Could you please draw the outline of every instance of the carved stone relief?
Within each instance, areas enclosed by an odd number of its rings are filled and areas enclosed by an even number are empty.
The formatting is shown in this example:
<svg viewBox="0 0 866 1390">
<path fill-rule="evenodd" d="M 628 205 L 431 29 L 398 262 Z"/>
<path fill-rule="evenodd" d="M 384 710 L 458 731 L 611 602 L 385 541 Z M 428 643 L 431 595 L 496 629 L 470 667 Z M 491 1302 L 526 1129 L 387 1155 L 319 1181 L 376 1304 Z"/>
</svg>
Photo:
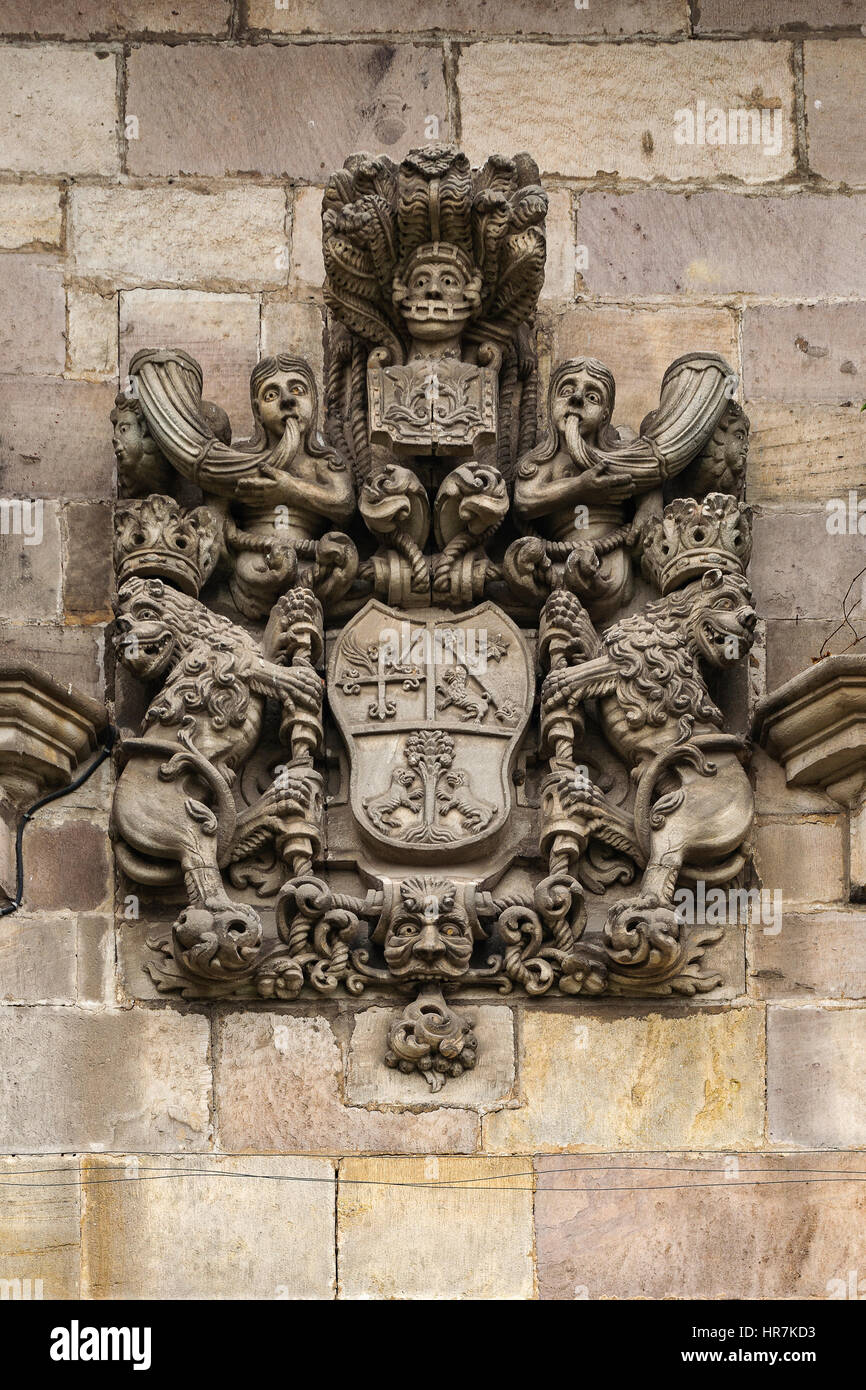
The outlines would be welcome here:
<svg viewBox="0 0 866 1390">
<path fill-rule="evenodd" d="M 118 863 L 150 922 L 148 969 L 159 990 L 185 997 L 290 1000 L 300 996 L 394 992 L 408 1002 L 390 1030 L 384 1064 L 422 1075 L 434 1090 L 477 1062 L 477 1041 L 463 993 L 668 996 L 710 991 L 721 977 L 701 961 L 720 929 L 687 925 L 674 906 L 678 885 L 729 882 L 748 872 L 753 803 L 741 738 L 727 731 L 706 679 L 747 656 L 756 620 L 745 575 L 752 537 L 742 495 L 749 422 L 733 400 L 738 378 L 719 355 L 697 350 L 670 364 L 655 409 L 635 430 L 615 421 L 615 382 L 607 366 L 586 356 L 554 365 L 546 400 L 539 401 L 534 316 L 544 273 L 546 196 L 530 156 L 492 157 L 477 171 L 455 150 L 431 145 L 396 163 L 357 154 L 327 183 L 322 220 L 328 318 L 324 383 L 291 348 L 254 365 L 249 386 L 256 434 L 234 443 L 226 414 L 205 400 L 201 367 L 184 352 L 159 345 L 136 354 L 112 416 L 121 490 L 115 542 L 118 658 L 150 691 L 142 727 L 124 740 L 112 821 Z"/>
</svg>

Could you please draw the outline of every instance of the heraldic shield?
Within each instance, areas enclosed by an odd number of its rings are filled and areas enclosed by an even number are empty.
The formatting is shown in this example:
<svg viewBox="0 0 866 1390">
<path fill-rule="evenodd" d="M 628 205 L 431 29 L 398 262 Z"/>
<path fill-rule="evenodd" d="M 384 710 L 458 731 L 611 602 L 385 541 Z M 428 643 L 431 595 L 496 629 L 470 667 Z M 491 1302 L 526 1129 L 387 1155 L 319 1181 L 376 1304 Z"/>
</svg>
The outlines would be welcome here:
<svg viewBox="0 0 866 1390">
<path fill-rule="evenodd" d="M 351 766 L 350 806 L 361 832 L 393 861 L 453 861 L 475 853 L 501 832 L 511 812 L 511 771 L 532 707 L 534 686 L 530 655 L 518 627 L 495 605 L 488 602 L 460 615 L 408 615 L 373 600 L 347 624 L 332 650 L 328 678 L 329 701 L 347 748 Z"/>
</svg>

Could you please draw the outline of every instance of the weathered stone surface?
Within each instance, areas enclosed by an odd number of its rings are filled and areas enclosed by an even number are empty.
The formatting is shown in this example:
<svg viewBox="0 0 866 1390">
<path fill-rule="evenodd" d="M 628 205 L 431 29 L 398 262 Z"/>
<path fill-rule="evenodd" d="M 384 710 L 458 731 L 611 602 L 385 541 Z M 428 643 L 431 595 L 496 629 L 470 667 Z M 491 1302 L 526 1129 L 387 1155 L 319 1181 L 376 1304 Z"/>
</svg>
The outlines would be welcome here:
<svg viewBox="0 0 866 1390">
<path fill-rule="evenodd" d="M 594 356 L 608 365 L 616 379 L 616 404 L 614 423 L 626 424 L 636 431 L 644 415 L 657 407 L 660 387 L 665 370 L 688 343 L 690 350 L 711 350 L 721 353 L 736 369 L 737 359 L 736 329 L 732 313 L 724 309 L 631 309 L 580 305 L 556 317 L 552 324 L 553 361 L 578 356 Z"/>
<path fill-rule="evenodd" d="M 745 400 L 764 399 L 779 401 L 843 404 L 855 400 L 859 405 L 862 394 L 860 379 L 866 370 L 863 345 L 866 326 L 866 306 L 858 303 L 827 305 L 761 306 L 745 309 L 743 324 L 743 368 Z"/>
<path fill-rule="evenodd" d="M 754 832 L 757 856 L 757 866 L 763 887 L 770 892 L 781 890 L 783 903 L 837 902 L 847 897 L 844 856 L 845 836 L 844 818 L 840 816 L 811 817 L 807 820 L 797 823 L 777 821 L 757 825 Z"/>
<path fill-rule="evenodd" d="M 772 1143 L 813 1148 L 843 1149 L 866 1146 L 866 1078 L 862 1064 L 863 1049 L 866 1044 L 866 1010 L 839 1008 L 788 1008 L 772 1005 L 768 1011 L 767 1053 L 769 1137 Z"/>
<path fill-rule="evenodd" d="M 426 0 L 409 8 L 399 0 L 379 0 L 377 6 L 361 10 L 350 0 L 287 0 L 277 9 L 272 0 L 249 0 L 249 24 L 252 29 L 277 33 L 361 33 L 402 34 L 438 30 L 459 34 L 537 34 L 561 36 L 648 34 L 670 35 L 687 32 L 687 14 L 679 0 L 618 0 L 601 6 L 590 4 L 578 10 L 572 0 L 551 0 L 543 6 L 526 7 L 517 0 L 505 0 L 492 12 L 484 0 Z"/>
<path fill-rule="evenodd" d="M 866 95 L 866 45 L 862 37 L 840 39 L 829 43 L 809 41 L 804 44 L 805 102 L 809 166 L 812 170 L 827 179 L 855 186 L 866 183 L 866 154 L 858 122 L 851 114 L 862 110 Z M 851 22 L 863 24 L 863 19 L 854 18 Z"/>
<path fill-rule="evenodd" d="M 289 281 L 290 292 L 297 297 L 309 297 L 312 293 L 320 298 L 325 273 L 321 246 L 322 234 L 322 203 L 323 189 L 319 187 L 299 187 L 293 192 L 292 211 L 291 267 Z"/>
<path fill-rule="evenodd" d="M 860 412 L 859 401 L 846 407 L 823 407 L 773 404 L 764 402 L 749 403 L 748 412 L 752 423 L 748 473 L 749 501 L 795 502 L 814 500 L 824 503 L 830 495 L 847 499 L 849 489 L 858 487 L 862 482 L 866 465 L 866 424 Z"/>
<path fill-rule="evenodd" d="M 116 376 L 118 369 L 118 302 L 116 294 L 102 294 L 71 284 L 67 290 L 67 375 L 75 377 L 95 377 Z"/>
<path fill-rule="evenodd" d="M 823 508 L 791 512 L 778 510 L 762 512 L 753 519 L 753 556 L 750 574 L 757 610 L 767 619 L 833 618 L 833 626 L 842 622 L 842 602 L 848 588 L 863 565 L 863 537 L 856 534 L 830 535 L 828 529 L 829 512 Z M 815 554 L 821 554 L 821 565 L 815 565 Z M 850 632 L 845 641 L 853 640 Z"/>
<path fill-rule="evenodd" d="M 109 846 L 105 826 L 89 819 L 68 817 L 62 822 L 45 822 L 44 817 L 34 821 L 27 831 L 24 843 L 25 848 L 24 903 L 30 909 L 93 911 L 107 906 L 112 894 L 113 879 L 109 862 Z"/>
<path fill-rule="evenodd" d="M 231 0 L 185 0 L 179 5 L 176 0 L 55 0 L 44 10 L 34 9 L 28 0 L 6 0 L 0 19 L 0 32 L 20 36 L 34 34 L 41 37 L 117 39 L 125 35 L 161 32 L 226 35 L 231 14 Z"/>
<path fill-rule="evenodd" d="M 544 285 L 541 294 L 541 299 L 561 299 L 572 301 L 574 296 L 576 263 L 575 248 L 575 224 L 571 193 L 566 190 L 550 190 L 546 224 L 547 250 Z"/>
<path fill-rule="evenodd" d="M 861 999 L 866 997 L 866 914 L 853 908 L 848 911 L 806 913 L 785 912 L 779 934 L 767 933 L 759 926 L 749 928 L 748 939 L 750 990 L 760 998 L 775 999 L 789 998 L 803 1002 L 825 999 Z"/>
<path fill-rule="evenodd" d="M 107 421 L 116 392 L 111 384 L 0 376 L 0 485 L 6 494 L 34 497 L 108 498 L 111 494 L 115 463 Z"/>
<path fill-rule="evenodd" d="M 504 1158 L 401 1158 L 345 1159 L 340 1166 L 338 1196 L 338 1243 L 339 1297 L 350 1299 L 528 1299 L 533 1297 L 532 1175 L 530 1163 Z M 459 1234 L 459 1239 L 442 1239 L 448 1231 Z M 441 1192 L 431 1185 L 443 1184 Z M 511 1176 L 522 1169 L 522 1177 Z"/>
<path fill-rule="evenodd" d="M 119 169 L 119 160 L 115 125 L 116 65 L 114 54 L 58 47 L 6 47 L 0 50 L 0 144 L 3 169 L 38 173 L 111 174 Z"/>
<path fill-rule="evenodd" d="M 860 1233 L 866 1201 L 862 1183 L 832 1180 L 849 1170 L 853 1176 L 862 1166 L 862 1155 L 720 1155 L 652 1153 L 636 1169 L 626 1155 L 587 1156 L 578 1161 L 579 1171 L 565 1171 L 555 1158 L 537 1159 L 536 1230 L 539 1294 L 542 1299 L 825 1299 L 832 1291 L 832 1279 L 847 1281 L 847 1271 L 861 1260 Z M 814 1178 L 815 1169 L 827 1168 L 828 1181 Z"/>
<path fill-rule="evenodd" d="M 106 914 L 79 914 L 77 922 L 77 995 L 80 1002 L 103 1003 L 112 1004 L 115 999 L 115 940 L 113 916 Z"/>
<path fill-rule="evenodd" d="M 4 257 L 0 263 L 0 351 L 4 371 L 32 375 L 59 373 L 63 371 L 66 359 L 65 336 L 65 306 L 62 265 L 58 259 L 41 255 L 13 254 Z"/>
<path fill-rule="evenodd" d="M 29 619 L 49 620 L 58 618 L 62 572 L 62 562 L 58 505 L 54 502 L 28 499 L 24 504 L 29 510 L 20 514 L 27 528 L 27 535 L 21 534 L 20 526 L 10 511 L 9 533 L 2 536 L 3 563 L 0 567 L 0 614 L 25 621 Z"/>
<path fill-rule="evenodd" d="M 274 354 L 285 351 L 305 357 L 311 364 L 318 379 L 322 381 L 323 365 L 323 322 L 322 311 L 316 303 L 272 298 L 264 301 L 262 308 L 261 332 L 263 353 Z"/>
<path fill-rule="evenodd" d="M 146 1155 L 127 1157 L 125 1170 L 133 1181 L 104 1182 L 124 1159 L 90 1158 L 82 1163 L 86 1185 L 82 1229 L 82 1297 L 94 1299 L 325 1299 L 334 1298 L 334 1164 L 317 1159 L 246 1156 L 239 1158 L 198 1155 L 164 1159 L 159 1181 L 146 1181 L 155 1160 Z"/>
<path fill-rule="evenodd" d="M 173 1010 L 106 1012 L 60 1008 L 0 1008 L 0 1148 L 38 1152 L 112 1150 L 142 1150 L 156 1153 L 206 1149 L 208 1141 L 210 1071 L 207 1062 L 209 1030 L 206 1018 Z"/>
<path fill-rule="evenodd" d="M 686 292 L 708 295 L 736 292 L 786 296 L 854 295 L 866 292 L 866 268 L 851 251 L 866 237 L 866 199 L 798 194 L 790 196 L 747 196 L 709 190 L 683 194 L 651 189 L 624 194 L 586 192 L 580 195 L 577 223 L 577 242 L 587 248 L 582 278 L 591 293 L 628 296 L 644 294 L 677 295 Z M 808 244 L 811 253 L 804 258 L 803 247 Z"/>
<path fill-rule="evenodd" d="M 55 1155 L 51 1159 L 53 1186 L 46 1186 L 45 1161 L 37 1157 L 0 1157 L 0 1284 L 4 1289 L 3 1298 L 19 1296 L 34 1299 L 78 1299 L 79 1293 L 80 1192 L 78 1184 L 79 1166 L 77 1158 Z"/>
<path fill-rule="evenodd" d="M 343 1061 L 337 1040 L 326 1018 L 260 1013 L 234 1013 L 222 1020 L 216 1078 L 219 1147 L 230 1152 L 311 1152 L 372 1151 L 411 1152 L 444 1151 L 471 1152 L 477 1147 L 478 1118 L 469 1113 L 451 1109 L 430 1110 L 419 1114 L 381 1112 L 343 1104 L 341 1093 Z M 431 1106 L 430 1097 L 421 1095 L 419 1103 Z"/>
<path fill-rule="evenodd" d="M 473 163 L 481 163 L 491 147 L 531 149 L 542 171 L 573 177 L 592 177 L 599 171 L 636 179 L 732 176 L 753 184 L 778 180 L 793 169 L 793 81 L 787 44 L 746 41 L 734 43 L 599 46 L 487 43 L 470 46 L 460 56 L 458 76 L 464 146 Z M 678 144 L 675 139 L 677 110 L 696 110 L 698 100 L 709 108 L 741 109 L 748 105 L 780 109 L 781 150 L 777 156 L 766 156 L 760 145 Z"/>
<path fill-rule="evenodd" d="M 763 1122 L 763 1014 L 759 1008 L 740 1008 L 717 1013 L 618 1015 L 610 1010 L 593 1014 L 551 1013 L 534 1008 L 525 1012 L 519 1076 L 525 1103 L 521 1108 L 497 1111 L 483 1120 L 484 1149 L 499 1152 L 525 1152 L 534 1150 L 625 1149 L 702 1146 L 708 1148 L 751 1147 L 761 1142 Z"/>
<path fill-rule="evenodd" d="M 258 355 L 259 305 L 257 298 L 238 294 L 215 294 L 199 291 L 157 289 L 128 291 L 121 294 L 120 329 L 121 360 L 124 370 L 135 351 L 145 347 L 175 347 L 190 353 L 203 367 L 205 398 L 215 402 L 229 413 L 235 439 L 250 437 L 253 425 L 250 406 L 249 375 Z"/>
<path fill-rule="evenodd" d="M 821 653 L 825 639 L 829 639 L 829 651 L 838 652 L 853 640 L 853 635 L 845 625 L 831 637 L 841 621 L 841 614 L 837 619 L 813 620 L 782 619 L 767 622 L 767 665 L 766 680 L 768 692 L 774 690 L 810 665 Z"/>
<path fill-rule="evenodd" d="M 361 149 L 383 150 L 397 157 L 426 140 L 425 121 L 435 114 L 443 139 L 449 134 L 442 51 L 438 46 L 316 45 L 229 47 L 212 45 L 146 46 L 133 50 L 129 58 L 127 110 L 140 118 L 140 139 L 129 142 L 128 165 L 133 174 L 197 173 L 216 176 L 252 171 L 320 181 L 341 165 L 348 152 Z M 225 91 L 244 92 L 243 104 L 225 101 Z M 275 93 L 291 91 L 292 100 L 274 100 Z"/>
<path fill-rule="evenodd" d="M 761 748 L 755 747 L 752 753 L 751 767 L 755 784 L 756 809 L 758 814 L 777 813 L 791 816 L 803 812 L 821 812 L 835 814 L 839 811 L 838 805 L 817 788 L 810 786 L 789 786 L 786 782 L 784 768 Z"/>
<path fill-rule="evenodd" d="M 400 1016 L 400 1009 L 371 1008 L 357 1014 L 349 1050 L 346 1086 L 346 1098 L 352 1105 L 377 1104 L 408 1106 L 434 1102 L 425 1079 L 416 1072 L 406 1075 L 396 1069 L 387 1069 L 382 1064 L 387 1047 L 389 1026 Z M 480 1045 L 476 1068 L 450 1080 L 435 1098 L 436 1105 L 466 1107 L 491 1105 L 510 1098 L 515 1080 L 515 1042 L 512 1010 L 502 1005 L 467 1006 L 464 1011 L 475 1020 L 474 1031 Z"/>
<path fill-rule="evenodd" d="M 115 286 L 168 285 L 194 286 L 206 283 L 209 289 L 268 288 L 286 284 L 287 246 L 285 195 L 281 189 L 256 186 L 233 187 L 209 194 L 172 186 L 138 189 L 123 187 L 76 187 L 71 192 L 68 212 L 73 260 L 77 272 L 110 289 Z"/>
<path fill-rule="evenodd" d="M 695 33 L 753 31 L 776 33 L 791 30 L 815 30 L 862 25 L 866 20 L 866 7 L 861 0 L 821 0 L 821 5 L 813 5 L 810 0 L 702 0 L 696 11 Z"/>
<path fill-rule="evenodd" d="M 110 505 L 98 503 L 71 503 L 65 508 L 66 552 L 63 599 L 67 622 L 97 623 L 110 622 L 112 618 L 111 597 L 113 578 L 111 560 L 113 528 Z"/>
<path fill-rule="evenodd" d="M 105 686 L 103 664 L 104 641 L 102 632 L 94 629 L 23 625 L 2 621 L 0 625 L 0 658 L 7 659 L 26 653 L 28 659 L 43 667 L 49 674 L 69 688 L 75 687 L 85 694 L 103 699 Z M 13 620 L 19 615 L 12 613 Z"/>
<path fill-rule="evenodd" d="M 29 247 L 55 247 L 60 241 L 62 222 L 59 189 L 51 185 L 3 183 L 0 187 L 0 247 L 11 249 Z"/>
<path fill-rule="evenodd" d="M 0 999 L 4 1003 L 74 1002 L 76 995 L 76 922 L 71 915 L 30 915 L 20 912 L 0 919 Z"/>
</svg>

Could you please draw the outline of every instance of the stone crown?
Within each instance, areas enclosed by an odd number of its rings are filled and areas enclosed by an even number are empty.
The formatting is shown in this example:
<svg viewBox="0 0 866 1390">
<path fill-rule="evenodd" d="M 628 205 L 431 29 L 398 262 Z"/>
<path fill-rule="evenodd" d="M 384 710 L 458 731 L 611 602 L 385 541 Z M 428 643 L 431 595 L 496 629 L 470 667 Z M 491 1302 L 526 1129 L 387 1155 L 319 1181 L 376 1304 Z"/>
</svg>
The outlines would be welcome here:
<svg viewBox="0 0 866 1390">
<path fill-rule="evenodd" d="M 701 501 L 690 498 L 676 498 L 665 508 L 661 518 L 654 518 L 645 528 L 642 561 L 643 575 L 665 595 L 716 567 L 727 573 L 744 574 L 751 552 L 751 528 L 749 510 L 730 494 L 710 493 Z"/>
<path fill-rule="evenodd" d="M 145 498 L 119 502 L 115 518 L 114 555 L 118 586 L 133 576 L 162 579 L 195 598 L 214 569 L 219 553 L 220 526 L 218 518 L 206 506 L 186 511 L 173 498 L 157 494 Z"/>
</svg>

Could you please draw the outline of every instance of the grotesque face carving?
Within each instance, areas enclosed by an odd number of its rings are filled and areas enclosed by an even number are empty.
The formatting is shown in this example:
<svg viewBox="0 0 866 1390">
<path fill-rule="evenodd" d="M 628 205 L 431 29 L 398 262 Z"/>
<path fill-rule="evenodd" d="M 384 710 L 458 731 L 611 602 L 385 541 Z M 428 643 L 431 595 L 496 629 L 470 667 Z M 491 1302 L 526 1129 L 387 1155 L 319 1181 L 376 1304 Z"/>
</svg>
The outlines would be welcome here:
<svg viewBox="0 0 866 1390">
<path fill-rule="evenodd" d="M 706 571 L 701 580 L 701 597 L 694 605 L 690 620 L 695 643 L 702 656 L 712 665 L 722 667 L 731 666 L 748 652 L 753 642 L 756 615 L 746 580 L 742 576 L 724 574 L 718 568 Z"/>
<path fill-rule="evenodd" d="M 164 674 L 170 666 L 175 648 L 175 638 L 164 616 L 165 587 L 160 580 L 146 580 L 136 578 L 125 583 L 119 592 L 115 644 L 118 655 L 128 670 L 141 679 L 152 680 Z"/>
<path fill-rule="evenodd" d="M 405 281 L 397 279 L 394 283 L 394 299 L 405 319 L 412 337 L 426 341 L 447 341 L 460 333 L 479 303 L 480 279 L 472 274 L 468 261 L 457 249 L 439 243 L 417 250 L 408 267 Z"/>
<path fill-rule="evenodd" d="M 551 404 L 551 409 L 553 424 L 560 433 L 565 433 L 569 420 L 576 421 L 579 435 L 595 446 L 599 443 L 599 432 L 610 421 L 611 409 L 610 395 L 605 383 L 584 366 L 574 363 L 574 369 L 565 372 L 555 383 Z"/>
<path fill-rule="evenodd" d="M 294 370 L 275 370 L 267 376 L 256 387 L 253 404 L 255 412 L 271 446 L 276 445 L 285 433 L 289 422 L 294 422 L 301 435 L 305 434 L 313 421 L 314 405 L 310 384 L 301 372 Z"/>
<path fill-rule="evenodd" d="M 401 901 L 395 908 L 386 932 L 384 952 L 389 971 L 397 978 L 415 980 L 452 979 L 463 975 L 468 969 L 473 947 L 473 934 L 465 909 L 457 903 L 457 889 L 452 882 L 431 878 L 415 878 L 401 883 Z"/>
</svg>

